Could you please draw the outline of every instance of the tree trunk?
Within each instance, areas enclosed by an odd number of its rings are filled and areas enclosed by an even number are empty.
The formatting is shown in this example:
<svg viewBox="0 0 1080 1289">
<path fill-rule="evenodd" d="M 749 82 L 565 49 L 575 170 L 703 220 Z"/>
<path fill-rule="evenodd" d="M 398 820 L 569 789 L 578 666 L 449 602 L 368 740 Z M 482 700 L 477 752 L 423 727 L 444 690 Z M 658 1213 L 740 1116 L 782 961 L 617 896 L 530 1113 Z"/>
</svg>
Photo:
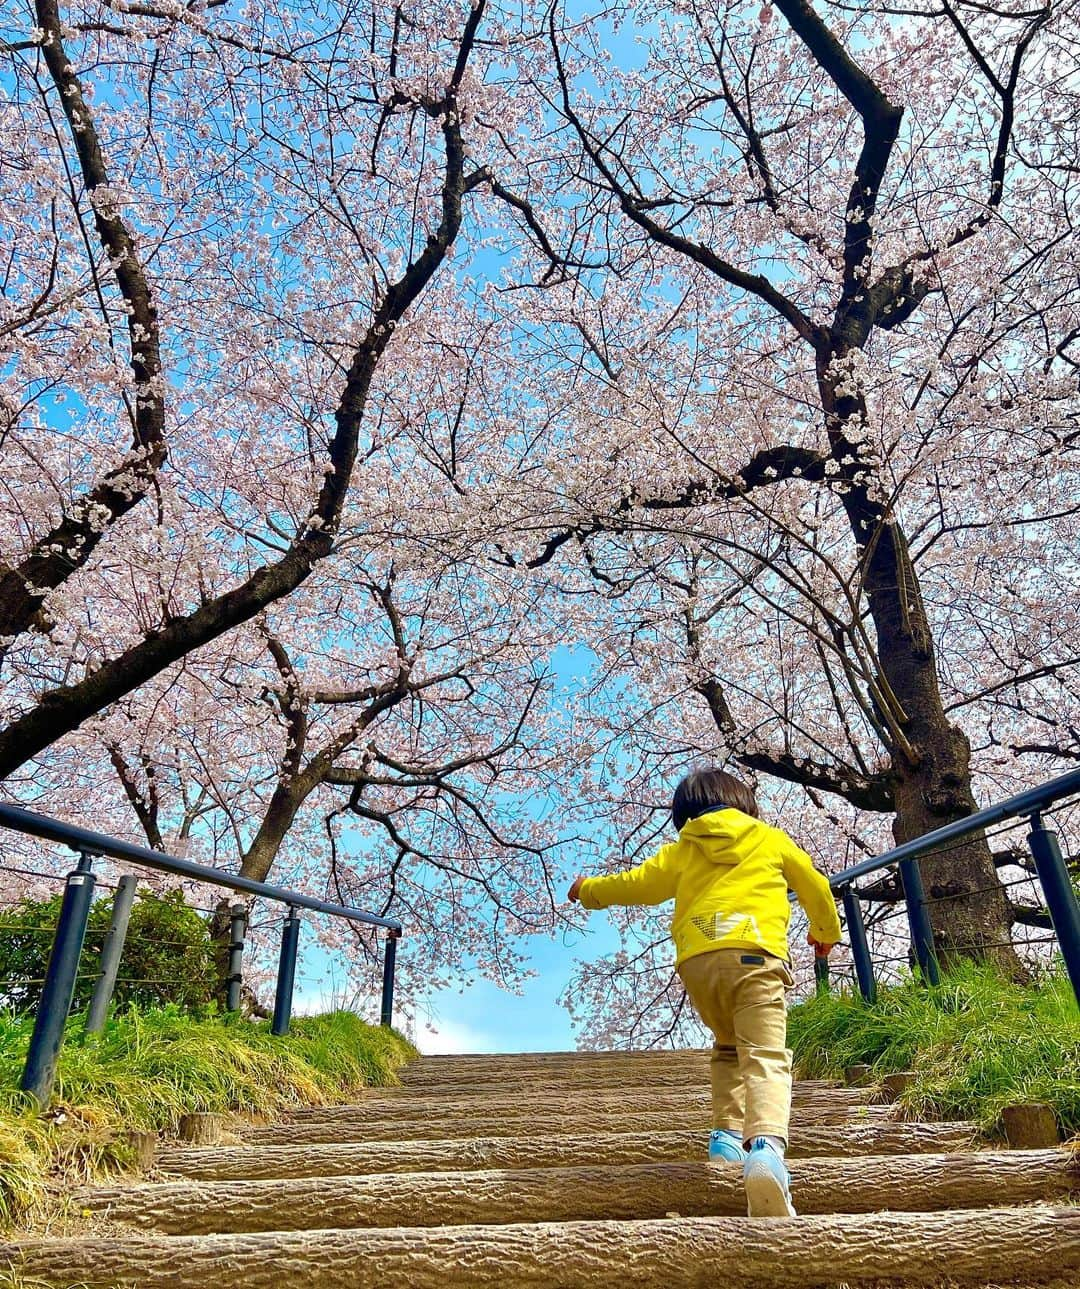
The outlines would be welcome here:
<svg viewBox="0 0 1080 1289">
<path fill-rule="evenodd" d="M 265 881 L 276 858 L 281 845 L 302 803 L 316 784 L 309 775 L 295 774 L 285 782 L 279 783 L 272 796 L 259 830 L 244 854 L 239 869 L 240 875 L 258 881 Z M 224 1006 L 227 994 L 229 971 L 229 947 L 231 940 L 231 906 L 234 900 L 230 897 L 217 903 L 210 925 L 210 936 L 213 946 L 217 984 L 215 992 L 219 1004 Z M 252 995 L 253 1010 L 258 1014 L 269 1015 Z M 283 912 L 282 906 L 275 904 L 273 908 Z"/>
<path fill-rule="evenodd" d="M 964 732 L 950 722 L 942 702 L 936 667 L 935 646 L 918 579 L 899 517 L 879 499 L 877 465 L 864 447 L 869 419 L 862 391 L 842 384 L 848 350 L 840 347 L 819 355 L 819 387 L 833 456 L 844 483 L 839 493 L 860 554 L 863 585 L 875 630 L 878 665 L 878 701 L 894 783 L 894 836 L 898 844 L 975 813 L 976 807 L 971 785 L 970 744 Z M 984 834 L 977 834 L 919 860 L 929 905 L 928 910 L 940 961 L 952 958 L 989 958 L 1017 976 L 1024 970 L 1011 944 L 1009 906 Z"/>
<path fill-rule="evenodd" d="M 894 568 L 887 594 L 873 593 L 881 668 L 904 713 L 903 733 L 914 752 L 914 758 L 902 748 L 891 748 L 895 807 L 894 836 L 898 845 L 974 813 L 977 807 L 971 787 L 970 744 L 964 732 L 950 722 L 942 704 L 935 663 L 935 655 L 915 572 L 908 556 L 905 536 L 896 523 L 889 525 L 891 538 L 878 544 Z M 1022 967 L 1011 945 L 1011 920 L 1007 900 L 985 834 L 979 833 L 920 858 L 919 865 L 929 905 L 928 910 L 940 961 L 947 963 L 950 958 L 990 958 L 1012 974 L 1021 974 Z M 895 591 L 898 584 L 907 584 L 907 598 Z"/>
<path fill-rule="evenodd" d="M 1022 974 L 1022 967 L 1011 943 L 1011 917 L 1005 890 L 1001 885 L 985 836 L 979 833 L 920 858 L 919 865 L 928 902 L 928 910 L 939 958 L 944 963 L 954 957 L 989 958 L 1013 974 Z M 970 789 L 969 744 L 964 734 L 944 720 L 935 727 L 927 723 L 918 742 L 922 758 L 918 767 L 897 766 L 894 835 L 898 844 L 973 813 L 977 807 Z"/>
</svg>

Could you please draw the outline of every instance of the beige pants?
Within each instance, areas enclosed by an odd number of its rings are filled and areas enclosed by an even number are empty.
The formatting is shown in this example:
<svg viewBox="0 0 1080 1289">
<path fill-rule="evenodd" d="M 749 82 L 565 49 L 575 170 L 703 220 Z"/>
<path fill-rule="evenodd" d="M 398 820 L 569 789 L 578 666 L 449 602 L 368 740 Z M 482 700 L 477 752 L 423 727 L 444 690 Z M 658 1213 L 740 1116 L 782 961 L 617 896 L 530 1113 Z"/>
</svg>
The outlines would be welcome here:
<svg viewBox="0 0 1080 1289">
<path fill-rule="evenodd" d="M 785 992 L 794 982 L 785 962 L 760 950 L 722 949 L 688 958 L 678 968 L 693 1007 L 715 1036 L 711 1062 L 712 1126 L 741 1133 L 745 1142 L 759 1135 L 773 1135 L 788 1141 L 791 1095 L 791 1052 L 786 1046 L 786 1015 Z"/>
</svg>

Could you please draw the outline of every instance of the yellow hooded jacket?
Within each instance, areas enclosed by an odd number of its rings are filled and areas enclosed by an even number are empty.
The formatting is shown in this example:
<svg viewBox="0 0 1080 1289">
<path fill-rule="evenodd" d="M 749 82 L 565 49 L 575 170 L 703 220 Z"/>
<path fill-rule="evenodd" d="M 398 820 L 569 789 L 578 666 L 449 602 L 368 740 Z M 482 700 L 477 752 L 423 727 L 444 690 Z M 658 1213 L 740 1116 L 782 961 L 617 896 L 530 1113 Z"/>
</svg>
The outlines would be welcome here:
<svg viewBox="0 0 1080 1289">
<path fill-rule="evenodd" d="M 790 915 L 789 888 L 793 890 L 808 916 L 810 933 L 820 943 L 835 944 L 842 938 L 839 920 L 828 880 L 814 868 L 811 859 L 784 832 L 732 808 L 723 808 L 687 821 L 676 842 L 663 846 L 654 856 L 627 872 L 587 878 L 578 892 L 581 904 L 594 910 L 615 905 L 653 905 L 675 898 L 671 932 L 676 948 L 676 965 L 693 956 L 723 948 L 752 948 L 788 960 L 787 929 Z"/>
</svg>

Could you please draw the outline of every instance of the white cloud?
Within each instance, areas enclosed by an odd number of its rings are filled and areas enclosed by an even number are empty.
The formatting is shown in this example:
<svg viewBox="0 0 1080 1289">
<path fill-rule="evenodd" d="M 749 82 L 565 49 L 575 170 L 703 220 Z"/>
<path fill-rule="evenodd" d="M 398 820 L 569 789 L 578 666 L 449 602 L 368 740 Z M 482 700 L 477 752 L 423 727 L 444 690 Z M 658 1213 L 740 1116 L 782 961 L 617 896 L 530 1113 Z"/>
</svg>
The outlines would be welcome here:
<svg viewBox="0 0 1080 1289">
<path fill-rule="evenodd" d="M 356 1012 L 371 1023 L 377 1023 L 376 1006 L 369 1001 L 366 1006 L 359 1005 L 361 1000 L 332 985 L 314 985 L 309 983 L 297 985 L 293 1000 L 293 1014 L 298 1016 L 311 1015 L 318 1015 L 337 1010 L 350 1010 Z"/>
<path fill-rule="evenodd" d="M 458 1021 L 432 1020 L 429 1029 L 427 1023 L 418 1020 L 412 1040 L 423 1055 L 474 1053 L 489 1053 L 500 1050 L 499 1042 L 489 1034 Z"/>
</svg>

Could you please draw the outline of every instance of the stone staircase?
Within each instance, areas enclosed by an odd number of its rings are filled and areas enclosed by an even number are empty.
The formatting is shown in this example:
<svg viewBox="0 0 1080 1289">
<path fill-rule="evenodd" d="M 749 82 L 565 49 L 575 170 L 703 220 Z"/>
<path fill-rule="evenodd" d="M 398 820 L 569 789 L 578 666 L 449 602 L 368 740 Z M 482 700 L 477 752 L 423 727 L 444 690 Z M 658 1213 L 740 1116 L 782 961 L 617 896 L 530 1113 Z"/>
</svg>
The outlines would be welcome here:
<svg viewBox="0 0 1080 1289">
<path fill-rule="evenodd" d="M 747 1219 L 739 1168 L 706 1163 L 708 1058 L 701 1052 L 424 1057 L 408 1069 L 399 1088 L 373 1090 L 354 1106 L 299 1110 L 286 1123 L 246 1130 L 241 1144 L 164 1150 L 158 1158 L 159 1181 L 94 1188 L 73 1198 L 86 1227 L 61 1238 L 27 1239 L 0 1249 L 0 1266 L 10 1262 L 30 1284 L 196 1289 L 223 1283 L 234 1289 L 279 1289 L 287 1283 L 322 1289 L 450 1289 L 660 1289 L 843 1286 L 1073 1286 L 1080 1284 L 1080 1210 L 1067 1202 L 1080 1188 L 1080 1167 L 1066 1150 L 979 1150 L 971 1125 L 902 1123 L 868 1091 L 812 1081 L 796 1084 L 790 1162 L 798 1219 Z"/>
</svg>

